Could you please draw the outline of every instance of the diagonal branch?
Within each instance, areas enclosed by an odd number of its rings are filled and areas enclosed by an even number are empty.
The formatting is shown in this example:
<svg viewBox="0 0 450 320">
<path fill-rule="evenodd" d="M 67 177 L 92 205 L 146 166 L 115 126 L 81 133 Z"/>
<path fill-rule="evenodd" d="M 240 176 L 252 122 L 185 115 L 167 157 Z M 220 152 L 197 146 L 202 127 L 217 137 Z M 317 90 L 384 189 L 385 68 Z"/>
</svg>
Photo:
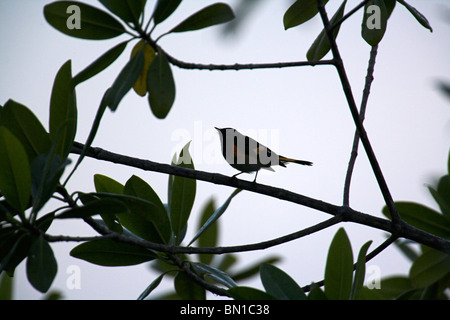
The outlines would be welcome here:
<svg viewBox="0 0 450 320">
<path fill-rule="evenodd" d="M 380 167 L 363 125 L 355 102 L 350 83 L 338 49 L 336 41 L 333 35 L 330 23 L 322 0 L 317 0 L 319 12 L 329 41 L 331 50 L 335 61 L 335 66 L 337 70 L 341 83 L 346 98 L 356 127 L 359 133 L 360 138 L 365 150 L 373 171 L 386 204 L 391 215 L 394 231 L 400 227 L 401 220 Z"/>
<path fill-rule="evenodd" d="M 359 115 L 362 123 L 364 121 L 368 98 L 370 91 L 371 84 L 373 80 L 373 75 L 376 55 L 378 46 L 373 46 L 370 53 L 369 64 L 365 81 L 365 87 L 364 87 L 361 105 Z M 345 180 L 344 187 L 343 205 L 349 206 L 349 198 L 351 178 L 358 153 L 358 148 L 360 139 L 359 135 L 358 130 L 356 130 L 354 136 L 352 149 Z"/>
</svg>

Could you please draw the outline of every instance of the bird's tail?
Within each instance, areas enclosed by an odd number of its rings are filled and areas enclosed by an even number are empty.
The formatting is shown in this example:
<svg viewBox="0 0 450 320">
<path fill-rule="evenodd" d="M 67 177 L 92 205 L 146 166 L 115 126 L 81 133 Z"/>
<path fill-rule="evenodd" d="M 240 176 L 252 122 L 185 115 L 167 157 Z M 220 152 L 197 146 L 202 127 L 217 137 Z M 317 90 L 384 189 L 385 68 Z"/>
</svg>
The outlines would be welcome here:
<svg viewBox="0 0 450 320">
<path fill-rule="evenodd" d="M 281 166 L 285 166 L 285 162 L 286 163 L 290 162 L 299 164 L 303 165 L 312 166 L 313 164 L 312 162 L 303 160 L 299 160 L 283 157 L 285 156 L 279 156 L 280 164 Z"/>
</svg>

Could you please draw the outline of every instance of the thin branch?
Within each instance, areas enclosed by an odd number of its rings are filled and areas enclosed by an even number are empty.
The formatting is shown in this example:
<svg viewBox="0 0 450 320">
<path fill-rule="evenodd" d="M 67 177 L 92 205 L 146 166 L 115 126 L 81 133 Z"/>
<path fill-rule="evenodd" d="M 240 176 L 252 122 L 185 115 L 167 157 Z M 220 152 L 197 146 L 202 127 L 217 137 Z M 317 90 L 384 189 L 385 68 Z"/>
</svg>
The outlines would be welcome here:
<svg viewBox="0 0 450 320">
<path fill-rule="evenodd" d="M 356 127 L 358 131 L 363 145 L 382 194 L 391 215 L 393 224 L 394 230 L 399 227 L 401 219 L 399 215 L 380 167 L 361 120 L 359 114 L 353 95 L 352 91 L 340 53 L 338 49 L 336 41 L 333 35 L 328 17 L 324 6 L 322 0 L 317 0 L 319 12 L 327 35 L 335 62 L 335 66 L 337 70 L 341 83 L 346 98 Z"/>
<path fill-rule="evenodd" d="M 340 25 L 346 20 L 359 10 L 361 8 L 367 4 L 370 0 L 364 0 L 346 14 L 334 24 L 331 26 L 331 30 L 333 30 Z"/>
<path fill-rule="evenodd" d="M 86 156 L 101 160 L 124 165 L 144 170 L 157 172 L 184 177 L 237 188 L 287 201 L 305 206 L 335 216 L 340 216 L 343 221 L 353 222 L 389 232 L 397 235 L 423 244 L 444 252 L 450 252 L 450 241 L 418 229 L 402 221 L 401 221 L 394 227 L 391 221 L 357 211 L 347 206 L 339 206 L 315 199 L 283 189 L 226 176 L 216 173 L 212 173 L 159 163 L 114 153 L 98 148 L 90 147 Z M 79 143 L 75 143 L 72 152 L 78 154 L 82 151 L 84 146 Z"/>
<path fill-rule="evenodd" d="M 359 115 L 362 123 L 364 121 L 368 98 L 370 93 L 370 89 L 373 79 L 374 68 L 377 52 L 378 46 L 373 46 L 370 53 L 369 63 L 365 80 L 365 87 L 364 87 L 361 105 Z M 358 148 L 360 139 L 358 131 L 359 130 L 355 130 L 352 149 L 347 171 L 344 186 L 344 190 L 343 205 L 349 206 L 349 202 L 350 186 L 352 175 L 354 167 L 358 153 Z"/>
</svg>

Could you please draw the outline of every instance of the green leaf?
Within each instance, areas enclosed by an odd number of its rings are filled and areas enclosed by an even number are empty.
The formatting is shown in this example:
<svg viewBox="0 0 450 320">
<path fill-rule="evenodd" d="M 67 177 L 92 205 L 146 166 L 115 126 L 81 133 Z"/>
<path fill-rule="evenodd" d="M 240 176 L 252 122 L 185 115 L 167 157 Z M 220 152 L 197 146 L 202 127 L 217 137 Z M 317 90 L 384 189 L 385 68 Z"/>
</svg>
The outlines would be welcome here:
<svg viewBox="0 0 450 320">
<path fill-rule="evenodd" d="M 124 22 L 132 22 L 135 26 L 139 25 L 139 19 L 145 7 L 146 0 L 99 0 L 105 7 L 113 13 L 120 17 Z"/>
<path fill-rule="evenodd" d="M 433 31 L 430 24 L 429 23 L 425 16 L 422 14 L 416 9 L 404 1 L 402 0 L 398 0 L 398 2 L 404 6 L 416 19 L 422 26 L 430 30 L 431 33 Z"/>
<path fill-rule="evenodd" d="M 17 138 L 5 127 L 0 127 L 0 188 L 1 192 L 11 206 L 22 212 L 28 208 L 31 192 L 31 180 L 30 167 L 25 149 Z"/>
<path fill-rule="evenodd" d="M 164 273 L 159 276 L 141 293 L 137 299 L 138 300 L 143 300 L 158 286 L 161 282 L 163 278 L 166 273 Z"/>
<path fill-rule="evenodd" d="M 139 50 L 142 50 L 144 57 L 144 65 L 142 71 L 137 80 L 133 86 L 134 91 L 142 97 L 146 95 L 147 91 L 147 78 L 148 70 L 156 55 L 154 48 L 148 44 L 148 42 L 142 39 L 133 47 L 131 53 L 131 57 L 135 55 Z"/>
<path fill-rule="evenodd" d="M 283 22 L 285 30 L 300 25 L 314 17 L 318 13 L 317 0 L 298 0 L 292 4 L 285 13 L 283 17 Z M 323 0 L 324 6 L 329 0 Z"/>
<path fill-rule="evenodd" d="M 175 277 L 174 284 L 176 292 L 182 299 L 187 300 L 205 300 L 206 296 L 205 289 L 201 287 L 195 282 L 188 277 L 185 272 L 179 271 Z"/>
<path fill-rule="evenodd" d="M 335 235 L 329 248 L 325 271 L 325 276 L 324 280 L 325 286 L 325 294 L 329 300 L 344 300 L 349 299 L 352 285 L 353 265 L 353 257 L 351 245 L 347 235 L 344 229 L 340 228 Z"/>
<path fill-rule="evenodd" d="M 252 264 L 244 268 L 233 273 L 232 276 L 235 281 L 240 281 L 254 276 L 260 274 L 260 269 L 261 265 L 266 264 L 275 264 L 281 261 L 281 258 L 277 256 L 269 256 L 259 261 L 252 262 Z M 236 259 L 229 259 L 235 256 L 229 254 L 224 256 L 224 260 L 218 267 L 223 270 L 227 270 L 232 267 L 232 265 L 236 263 Z M 231 263 L 230 263 L 226 260 L 231 260 Z"/>
<path fill-rule="evenodd" d="M 407 223 L 425 231 L 444 238 L 450 238 L 450 220 L 441 214 L 436 211 L 432 209 L 417 203 L 409 202 L 395 202 L 396 207 L 402 219 L 406 221 Z M 382 211 L 386 217 L 390 218 L 389 212 L 385 206 Z"/>
<path fill-rule="evenodd" d="M 0 276 L 0 300 L 12 300 L 13 298 L 13 278 L 7 275 L 9 274 L 6 273 L 1 273 Z"/>
<path fill-rule="evenodd" d="M 139 50 L 128 62 L 121 71 L 112 85 L 105 93 L 102 103 L 109 107 L 112 111 L 116 110 L 119 104 L 122 99 L 128 92 L 133 86 L 139 77 L 141 73 L 144 66 L 144 55 L 142 50 Z"/>
<path fill-rule="evenodd" d="M 51 142 L 48 134 L 40 122 L 30 109 L 23 105 L 13 100 L 8 100 L 5 104 L 3 108 L 0 120 L 0 126 L 6 127 L 12 134 L 18 138 L 27 153 L 29 161 L 32 162 L 37 155 L 48 152 L 50 148 Z"/>
<path fill-rule="evenodd" d="M 260 274 L 263 285 L 267 293 L 271 295 L 280 300 L 305 300 L 306 296 L 301 288 L 290 276 L 280 269 L 272 265 L 268 264 L 262 264 L 260 270 Z"/>
<path fill-rule="evenodd" d="M 174 80 L 170 65 L 164 52 L 158 49 L 158 53 L 148 68 L 147 79 L 147 89 L 149 93 L 149 104 L 154 115 L 160 119 L 164 119 L 169 112 L 174 102 L 176 93 L 175 83 Z"/>
<path fill-rule="evenodd" d="M 82 243 L 71 250 L 70 255 L 76 258 L 84 260 L 97 265 L 106 266 L 125 266 L 134 265 L 153 260 L 157 256 L 149 250 L 129 244 L 117 242 L 109 239 L 102 239 Z"/>
<path fill-rule="evenodd" d="M 240 287 L 235 287 L 231 288 L 227 291 L 233 299 L 238 300 L 276 300 L 276 298 L 269 294 L 263 291 L 254 288 L 242 286 L 238 286 Z"/>
<path fill-rule="evenodd" d="M 158 24 L 162 22 L 170 16 L 177 8 L 181 2 L 181 0 L 158 0 L 153 14 L 153 19 L 155 24 Z"/>
<path fill-rule="evenodd" d="M 0 274 L 4 271 L 8 273 L 9 276 L 13 276 L 16 267 L 20 263 L 28 256 L 32 242 L 32 238 L 30 234 L 18 231 L 14 228 L 13 232 L 9 232 L 5 238 L 0 240 Z"/>
<path fill-rule="evenodd" d="M 74 87 L 72 81 L 71 64 L 71 60 L 68 60 L 59 70 L 55 78 L 52 90 L 50 105 L 50 110 L 49 131 L 51 139 L 57 141 L 56 149 L 56 153 L 60 155 L 61 159 L 65 159 L 67 156 L 72 146 L 75 137 L 77 126 L 77 116 L 76 97 Z"/>
<path fill-rule="evenodd" d="M 363 286 L 365 274 L 365 269 L 366 257 L 367 251 L 372 242 L 371 240 L 367 242 L 361 247 L 361 248 L 359 252 L 358 257 L 354 278 L 350 299 L 353 300 L 359 299 Z"/>
<path fill-rule="evenodd" d="M 40 235 L 33 243 L 31 246 L 29 255 L 27 261 L 26 267 L 28 280 L 32 284 L 34 288 L 43 293 L 48 291 L 57 273 L 57 263 L 51 248 L 47 241 Z"/>
<path fill-rule="evenodd" d="M 213 224 L 208 230 L 203 233 L 202 237 L 199 238 L 197 244 L 200 247 L 214 247 L 217 245 L 218 237 L 218 224 Z M 199 223 L 198 230 L 203 226 L 216 210 L 215 200 L 214 200 L 213 196 L 204 206 L 201 210 Z M 198 257 L 201 262 L 206 264 L 210 264 L 213 259 L 215 255 L 211 254 L 199 254 Z"/>
<path fill-rule="evenodd" d="M 412 265 L 409 274 L 411 281 L 412 285 L 416 287 L 425 287 L 430 285 L 442 278 L 446 275 L 450 273 L 450 255 L 441 252 L 436 250 L 427 248 L 422 255 L 417 258 Z"/>
<path fill-rule="evenodd" d="M 125 30 L 122 24 L 108 13 L 95 7 L 80 2 L 72 1 L 57 1 L 44 6 L 44 14 L 45 18 L 49 24 L 59 31 L 70 36 L 78 38 L 95 40 L 108 39 L 124 34 Z"/>
<path fill-rule="evenodd" d="M 307 61 L 319 60 L 323 58 L 327 54 L 330 49 L 330 44 L 325 30 L 322 30 L 318 37 L 315 40 L 309 49 L 307 53 Z M 342 18 L 345 10 L 346 1 L 344 1 L 334 15 L 330 21 L 330 25 L 333 25 Z M 336 39 L 341 25 L 339 25 L 333 29 L 333 37 Z"/>
<path fill-rule="evenodd" d="M 325 294 L 321 288 L 315 283 L 311 283 L 310 288 L 310 289 L 307 300 L 328 300 Z"/>
<path fill-rule="evenodd" d="M 118 44 L 112 48 L 107 51 L 88 66 L 77 74 L 73 79 L 73 84 L 75 86 L 93 77 L 101 72 L 113 63 L 121 54 L 127 46 L 128 41 L 125 41 Z"/>
<path fill-rule="evenodd" d="M 192 268 L 203 278 L 203 277 L 207 276 L 214 280 L 216 282 L 224 285 L 229 288 L 231 288 L 237 286 L 236 282 L 226 273 L 216 268 L 206 264 L 202 263 L 191 263 Z"/>
<path fill-rule="evenodd" d="M 178 244 L 182 241 L 182 233 L 185 229 L 194 203 L 196 191 L 196 181 L 197 180 L 178 176 L 170 176 L 169 179 L 173 179 L 173 183 L 169 183 L 169 205 L 170 219 L 172 224 L 172 228 L 176 239 L 175 243 Z M 177 165 L 184 168 L 194 169 L 194 166 L 188 149 L 189 149 L 190 142 L 189 141 L 181 151 L 177 161 Z"/>
<path fill-rule="evenodd" d="M 217 209 L 200 229 L 187 246 L 189 246 L 199 237 L 225 212 L 234 196 L 236 196 L 239 192 L 243 191 L 240 189 L 236 189 L 229 197 L 222 206 Z"/>
<path fill-rule="evenodd" d="M 42 154 L 35 158 L 31 165 L 32 188 L 33 206 L 33 212 L 38 212 L 47 202 L 54 193 L 65 168 L 70 162 L 67 158 L 63 163 L 58 156 L 51 151 L 47 154 Z"/>
<path fill-rule="evenodd" d="M 371 0 L 364 6 L 364 12 L 361 29 L 361 33 L 363 38 L 368 44 L 372 46 L 376 46 L 382 39 L 386 30 L 388 17 L 388 12 L 384 0 Z"/>
<path fill-rule="evenodd" d="M 169 243 L 171 238 L 172 233 L 169 218 L 166 210 L 164 206 L 159 197 L 149 184 L 137 176 L 133 175 L 127 182 L 124 189 L 124 194 L 132 195 L 144 199 L 153 204 L 151 211 L 144 212 L 145 218 L 152 222 L 158 233 L 165 243 Z"/>
<path fill-rule="evenodd" d="M 82 206 L 71 208 L 65 211 L 58 215 L 58 218 L 62 219 L 73 218 L 83 218 L 92 216 L 98 214 L 106 215 L 111 214 L 117 214 L 127 212 L 127 208 L 124 203 L 118 200 L 105 198 L 106 199 L 99 199 L 89 202 Z"/>
<path fill-rule="evenodd" d="M 450 179 L 449 175 L 444 175 L 446 176 L 441 177 L 438 183 L 437 189 L 431 188 L 433 187 L 428 187 L 429 190 L 435 200 L 438 204 L 444 216 L 450 219 Z"/>
<path fill-rule="evenodd" d="M 97 192 L 106 192 L 111 193 L 122 194 L 124 189 L 124 186 L 115 180 L 109 177 L 99 174 L 95 174 L 94 177 L 94 184 Z"/>
<path fill-rule="evenodd" d="M 227 4 L 223 3 L 217 3 L 206 7 L 197 12 L 190 16 L 175 27 L 169 31 L 169 33 L 178 32 L 183 32 L 196 30 L 201 29 L 215 25 L 220 24 L 233 20 L 235 16 L 231 8 Z"/>
</svg>

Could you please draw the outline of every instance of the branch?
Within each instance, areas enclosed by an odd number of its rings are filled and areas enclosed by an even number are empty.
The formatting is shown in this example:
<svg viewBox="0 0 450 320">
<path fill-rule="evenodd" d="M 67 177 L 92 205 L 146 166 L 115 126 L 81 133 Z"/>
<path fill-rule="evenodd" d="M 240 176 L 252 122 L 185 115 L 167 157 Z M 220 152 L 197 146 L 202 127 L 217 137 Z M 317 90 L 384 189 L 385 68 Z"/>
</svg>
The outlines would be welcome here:
<svg viewBox="0 0 450 320">
<path fill-rule="evenodd" d="M 324 6 L 322 0 L 317 0 L 318 4 L 318 7 L 330 45 L 331 50 L 335 61 L 335 66 L 337 70 L 354 122 L 360 136 L 361 141 L 365 149 L 367 156 L 372 168 L 386 204 L 391 215 L 393 224 L 394 230 L 400 225 L 401 219 L 399 214 L 396 208 L 388 187 L 367 135 L 367 134 L 360 118 L 359 114 L 353 95 L 351 88 L 336 41 L 333 35 L 329 20 Z"/>
<path fill-rule="evenodd" d="M 365 87 L 364 87 L 361 105 L 359 115 L 362 123 L 364 121 L 366 108 L 369 94 L 370 94 L 370 90 L 371 84 L 373 80 L 373 75 L 375 62 L 377 51 L 378 46 L 373 46 L 370 53 L 369 64 L 365 81 Z M 359 135 L 358 130 L 355 130 L 352 149 L 345 180 L 344 186 L 344 190 L 343 205 L 349 206 L 349 198 L 351 178 L 358 153 L 358 148 L 360 139 Z"/>
<path fill-rule="evenodd" d="M 226 176 L 216 173 L 212 173 L 159 163 L 114 153 L 98 148 L 92 147 L 88 149 L 86 156 L 97 159 L 141 169 L 147 171 L 151 171 L 190 178 L 216 184 L 229 186 L 291 202 L 329 214 L 340 217 L 343 221 L 352 222 L 382 230 L 392 233 L 396 233 L 397 236 L 406 238 L 423 244 L 444 252 L 450 252 L 450 240 L 446 240 L 418 229 L 400 220 L 394 228 L 391 221 L 360 212 L 346 206 L 339 206 L 315 199 L 283 189 Z M 84 147 L 82 144 L 75 142 L 71 152 L 76 154 L 80 154 Z"/>
</svg>

